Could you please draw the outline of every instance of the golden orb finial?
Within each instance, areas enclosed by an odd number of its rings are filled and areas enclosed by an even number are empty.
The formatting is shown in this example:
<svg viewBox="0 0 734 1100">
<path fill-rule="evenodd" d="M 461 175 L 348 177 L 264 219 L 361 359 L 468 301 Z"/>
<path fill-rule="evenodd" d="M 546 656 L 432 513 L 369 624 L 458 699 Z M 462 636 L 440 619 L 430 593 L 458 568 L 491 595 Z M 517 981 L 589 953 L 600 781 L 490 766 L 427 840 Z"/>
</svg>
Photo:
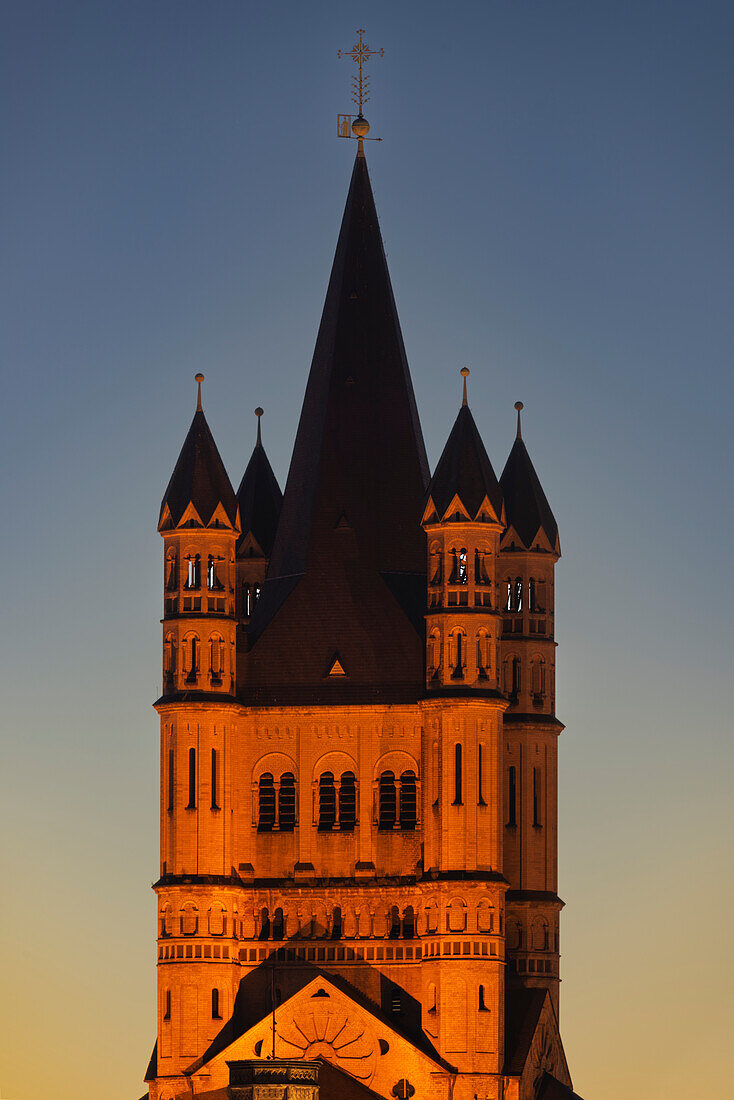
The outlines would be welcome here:
<svg viewBox="0 0 734 1100">
<path fill-rule="evenodd" d="M 197 411 L 202 411 L 201 384 L 204 380 L 204 374 L 199 372 L 195 376 L 195 380 L 197 383 L 198 388 L 197 399 Z"/>
<path fill-rule="evenodd" d="M 367 120 L 360 114 L 352 121 L 352 131 L 355 137 L 362 139 L 369 133 L 370 126 Z"/>
<path fill-rule="evenodd" d="M 467 379 L 470 373 L 469 367 L 462 367 L 460 373 L 463 379 L 463 388 L 462 407 L 466 407 L 468 405 L 467 392 Z"/>
<path fill-rule="evenodd" d="M 515 401 L 514 407 L 517 412 L 517 432 L 516 439 L 522 439 L 521 428 L 521 412 L 524 407 L 523 401 Z"/>
</svg>

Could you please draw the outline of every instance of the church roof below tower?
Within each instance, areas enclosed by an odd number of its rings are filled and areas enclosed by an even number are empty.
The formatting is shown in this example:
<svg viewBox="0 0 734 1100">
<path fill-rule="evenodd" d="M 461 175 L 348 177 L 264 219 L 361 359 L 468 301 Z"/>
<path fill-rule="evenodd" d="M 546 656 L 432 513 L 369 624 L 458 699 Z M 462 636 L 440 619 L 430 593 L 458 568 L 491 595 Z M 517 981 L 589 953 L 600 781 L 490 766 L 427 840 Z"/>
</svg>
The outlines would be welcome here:
<svg viewBox="0 0 734 1100">
<path fill-rule="evenodd" d="M 199 397 L 197 409 L 162 500 L 159 523 L 163 521 L 166 507 L 169 511 L 173 527 L 179 523 L 189 505 L 193 505 L 204 526 L 210 522 L 220 504 L 232 525 L 236 527 L 238 504 L 234 491 L 204 415 Z"/>
<path fill-rule="evenodd" d="M 242 536 L 240 542 L 250 533 L 266 557 L 270 557 L 272 550 L 282 503 L 282 493 L 262 444 L 260 425 L 261 408 L 255 411 L 258 418 L 257 441 L 237 492 L 237 500 L 239 505 Z"/>
<path fill-rule="evenodd" d="M 472 415 L 467 404 L 462 404 L 429 486 L 429 494 L 440 518 L 444 516 L 454 497 L 458 495 L 472 520 L 477 515 L 486 496 L 499 520 L 502 513 L 502 492 Z"/>
<path fill-rule="evenodd" d="M 512 526 L 526 547 L 531 547 L 538 533 L 542 529 L 552 547 L 560 552 L 558 541 L 558 527 L 523 440 L 518 433 L 500 478 L 500 483 L 505 502 L 507 523 Z"/>
</svg>

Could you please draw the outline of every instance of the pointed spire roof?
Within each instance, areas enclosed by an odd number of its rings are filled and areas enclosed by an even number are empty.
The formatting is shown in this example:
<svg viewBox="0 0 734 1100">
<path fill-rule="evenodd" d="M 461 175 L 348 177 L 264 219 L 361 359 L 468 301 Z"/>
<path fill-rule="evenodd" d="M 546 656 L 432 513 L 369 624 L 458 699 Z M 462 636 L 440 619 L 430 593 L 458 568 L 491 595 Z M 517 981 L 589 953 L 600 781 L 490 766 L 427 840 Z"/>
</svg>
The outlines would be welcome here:
<svg viewBox="0 0 734 1100">
<path fill-rule="evenodd" d="M 313 654 L 314 668 L 307 676 L 322 678 L 325 661 L 337 650 L 347 662 L 351 680 L 378 684 L 397 675 L 422 682 L 422 653 L 419 645 L 406 670 L 404 650 L 420 639 L 407 617 L 422 618 L 415 610 L 416 588 L 407 578 L 425 578 L 425 541 L 420 522 L 429 468 L 364 154 L 357 152 L 302 409 L 268 575 L 254 614 L 251 632 L 254 639 L 267 629 L 252 654 L 253 659 L 278 621 L 286 616 L 293 632 L 282 643 L 291 647 L 295 635 L 302 641 L 293 657 L 295 678 L 306 675 L 302 662 L 313 645 L 326 648 Z M 293 590 L 325 583 L 329 605 L 337 599 L 338 576 L 348 569 L 351 573 L 337 619 L 321 639 L 324 617 L 312 614 L 315 604 Z M 380 624 L 383 603 L 389 602 L 410 633 L 411 640 L 404 639 L 402 625 L 392 632 L 400 651 L 400 670 L 385 643 L 385 620 Z M 355 641 L 363 631 L 361 655 L 353 660 Z M 324 597 L 314 591 L 309 599 L 322 601 Z M 393 660 L 393 672 L 381 665 Z"/>
<path fill-rule="evenodd" d="M 518 401 L 515 406 L 518 414 L 516 438 L 500 478 L 500 485 L 504 495 L 508 525 L 512 526 L 526 547 L 531 548 L 541 528 L 555 552 L 560 553 L 557 524 L 538 477 L 522 438 L 520 415 L 523 405 Z"/>
<path fill-rule="evenodd" d="M 458 495 L 471 519 L 475 519 L 486 496 L 498 519 L 502 518 L 502 492 L 467 401 L 466 381 L 469 371 L 465 367 L 461 372 L 464 379 L 463 398 L 462 404 L 429 486 L 429 495 L 440 518 L 444 516 L 453 499 Z"/>
<path fill-rule="evenodd" d="M 237 492 L 242 534 L 240 542 L 250 533 L 266 557 L 271 554 L 282 502 L 282 493 L 262 444 L 260 419 L 263 413 L 262 407 L 254 410 L 258 420 L 256 444 Z"/>
<path fill-rule="evenodd" d="M 221 505 L 233 527 L 237 524 L 237 499 L 201 407 L 201 383 L 204 375 L 196 375 L 199 388 L 197 409 L 162 500 L 160 513 L 159 526 L 162 521 L 167 507 L 173 527 L 179 523 L 189 505 L 193 505 L 203 524 L 208 525 L 217 509 Z"/>
</svg>

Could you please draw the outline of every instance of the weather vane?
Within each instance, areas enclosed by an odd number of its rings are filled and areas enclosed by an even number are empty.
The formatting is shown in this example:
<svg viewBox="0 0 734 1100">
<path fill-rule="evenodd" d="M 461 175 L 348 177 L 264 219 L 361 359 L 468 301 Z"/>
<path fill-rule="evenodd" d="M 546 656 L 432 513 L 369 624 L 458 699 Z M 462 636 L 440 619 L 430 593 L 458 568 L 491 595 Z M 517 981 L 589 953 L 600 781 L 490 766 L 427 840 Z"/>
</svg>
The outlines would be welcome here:
<svg viewBox="0 0 734 1100">
<path fill-rule="evenodd" d="M 364 29 L 357 29 L 359 39 L 350 50 L 340 50 L 336 53 L 338 58 L 349 57 L 358 65 L 358 75 L 353 78 L 353 99 L 358 111 L 358 115 L 338 115 L 338 133 L 340 137 L 349 138 L 356 137 L 361 144 L 369 132 L 369 124 L 363 115 L 363 106 L 369 99 L 370 81 L 364 72 L 364 66 L 369 59 L 374 56 L 384 57 L 384 49 L 372 50 L 363 40 Z M 381 140 L 381 138 L 373 138 L 369 140 Z"/>
</svg>

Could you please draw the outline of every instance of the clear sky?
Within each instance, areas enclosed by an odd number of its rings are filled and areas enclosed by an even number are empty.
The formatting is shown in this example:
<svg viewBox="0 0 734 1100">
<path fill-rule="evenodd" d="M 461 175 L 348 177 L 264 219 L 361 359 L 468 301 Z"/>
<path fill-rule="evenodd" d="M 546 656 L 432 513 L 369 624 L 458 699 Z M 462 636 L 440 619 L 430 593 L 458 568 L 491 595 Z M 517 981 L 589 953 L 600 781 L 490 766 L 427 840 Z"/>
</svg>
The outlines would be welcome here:
<svg viewBox="0 0 734 1100">
<path fill-rule="evenodd" d="M 0 9 L 0 452 L 2 456 L 1 809 L 0 1095 L 16 1100 L 138 1098 L 154 1035 L 155 900 L 148 886 L 157 876 L 157 719 L 150 706 L 160 691 L 161 542 L 155 531 L 159 502 L 194 411 L 194 373 L 203 370 L 206 415 L 236 486 L 254 444 L 254 406 L 264 405 L 264 444 L 283 485 L 355 149 L 336 137 L 336 114 L 350 110 L 351 63 L 336 58 L 360 25 L 385 56 L 372 66 L 370 169 L 429 456 L 436 462 L 460 402 L 459 367 L 469 365 L 471 407 L 498 474 L 513 441 L 515 399 L 525 401 L 524 436 L 560 525 L 563 557 L 557 570 L 558 712 L 567 726 L 561 744 L 562 1031 L 575 1086 L 586 1099 L 724 1097 L 731 1087 L 732 859 L 732 258 L 734 7 L 730 0 L 446 0 L 271 2 L 243 0 L 5 0 Z"/>
</svg>

